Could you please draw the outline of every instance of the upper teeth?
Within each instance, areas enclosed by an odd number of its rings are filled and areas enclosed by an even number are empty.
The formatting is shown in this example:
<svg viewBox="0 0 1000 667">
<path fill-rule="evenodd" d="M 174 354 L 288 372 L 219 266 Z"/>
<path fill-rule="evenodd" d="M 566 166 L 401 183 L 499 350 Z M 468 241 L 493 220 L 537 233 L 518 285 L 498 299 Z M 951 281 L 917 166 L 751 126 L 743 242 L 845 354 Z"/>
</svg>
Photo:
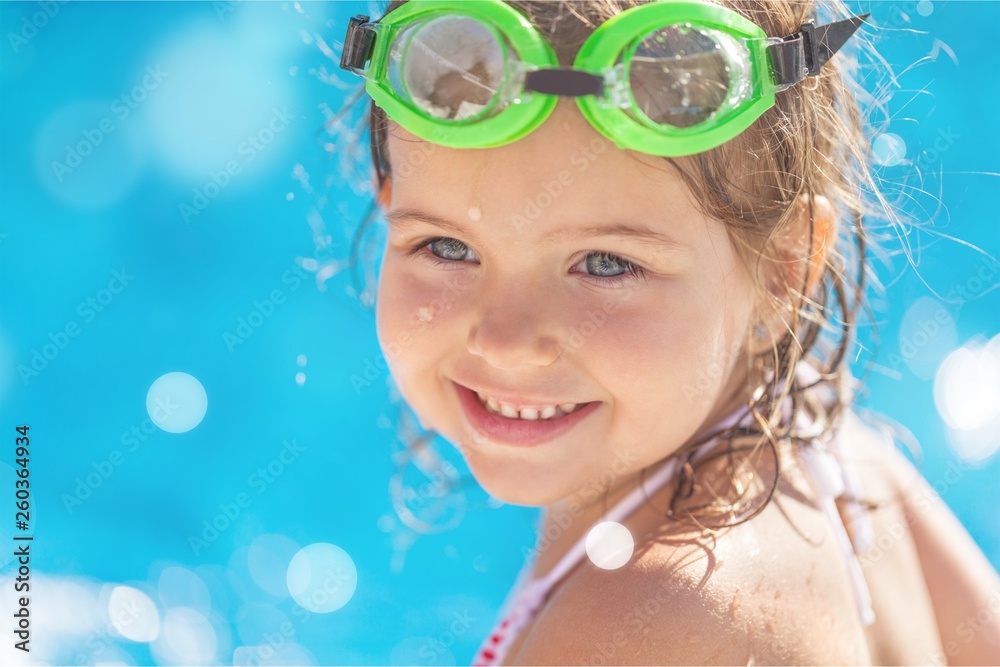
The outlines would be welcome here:
<svg viewBox="0 0 1000 667">
<path fill-rule="evenodd" d="M 517 418 L 527 420 L 531 420 L 559 418 L 574 412 L 581 404 L 569 403 L 516 408 L 512 405 L 484 395 L 477 392 L 479 399 L 491 411 L 509 418 Z"/>
</svg>

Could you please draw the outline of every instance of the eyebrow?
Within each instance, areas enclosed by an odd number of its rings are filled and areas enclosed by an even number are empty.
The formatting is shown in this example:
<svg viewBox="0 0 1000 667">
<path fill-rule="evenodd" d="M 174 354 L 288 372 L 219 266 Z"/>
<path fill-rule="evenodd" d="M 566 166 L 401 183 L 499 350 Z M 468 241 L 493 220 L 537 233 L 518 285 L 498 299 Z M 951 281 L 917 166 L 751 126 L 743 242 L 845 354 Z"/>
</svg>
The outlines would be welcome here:
<svg viewBox="0 0 1000 667">
<path fill-rule="evenodd" d="M 667 246 L 674 248 L 684 248 L 684 244 L 665 234 L 647 228 L 635 227 L 622 223 L 610 223 L 579 227 L 566 227 L 551 231 L 543 238 L 548 241 L 563 238 L 575 239 L 604 236 L 618 236 L 654 245 Z M 468 235 L 469 230 L 451 221 L 415 208 L 401 208 L 386 213 L 386 219 L 390 225 L 399 228 L 406 228 L 416 221 L 435 226 L 459 235 Z"/>
</svg>

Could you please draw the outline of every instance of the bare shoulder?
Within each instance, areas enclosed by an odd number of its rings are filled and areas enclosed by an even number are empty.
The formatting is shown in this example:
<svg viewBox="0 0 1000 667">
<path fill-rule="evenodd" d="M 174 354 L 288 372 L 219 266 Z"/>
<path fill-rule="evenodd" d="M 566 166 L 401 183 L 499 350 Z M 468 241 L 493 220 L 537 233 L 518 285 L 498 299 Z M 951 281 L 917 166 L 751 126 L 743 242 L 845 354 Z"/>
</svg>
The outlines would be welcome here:
<svg viewBox="0 0 1000 667">
<path fill-rule="evenodd" d="M 878 429 L 852 412 L 845 416 L 840 439 L 842 457 L 857 473 L 861 498 L 877 503 L 870 511 L 871 544 L 857 555 L 876 620 L 869 628 L 861 625 L 844 554 L 796 456 L 787 456 L 773 500 L 754 519 L 711 536 L 663 532 L 663 517 L 641 511 L 625 522 L 637 544 L 630 563 L 616 570 L 603 570 L 585 561 L 562 582 L 529 629 L 513 664 L 996 664 L 1000 637 L 1000 578 L 936 490 L 954 480 L 926 480 Z M 859 528 L 840 502 L 841 518 L 853 537 Z M 667 507 L 666 499 L 653 497 L 656 506 Z"/>
<path fill-rule="evenodd" d="M 824 514 L 814 506 L 796 474 L 782 475 L 778 491 L 762 512 L 749 521 L 710 536 L 671 534 L 667 536 L 650 525 L 627 525 L 636 539 L 636 551 L 628 564 L 616 570 L 603 570 L 585 561 L 560 586 L 533 625 L 514 661 L 520 664 L 870 664 L 868 648 L 851 594 L 844 563 Z"/>
<path fill-rule="evenodd" d="M 956 664 L 996 664 L 1000 659 L 1000 578 L 978 546 L 940 495 L 960 480 L 968 465 L 956 459 L 935 479 L 926 479 L 891 442 L 889 446 L 869 446 L 868 451 L 858 450 L 854 454 L 871 462 L 867 475 L 870 487 L 880 483 L 889 489 L 885 494 L 896 501 L 876 513 L 882 524 L 872 548 L 865 558 L 884 576 L 873 583 L 877 587 L 892 585 L 894 573 L 898 576 L 900 565 L 909 566 L 908 560 L 914 561 L 919 572 L 923 591 L 938 629 L 939 643 L 937 650 L 925 655 L 925 662 Z M 897 518 L 887 523 L 881 515 L 887 511 Z M 913 614 L 913 599 L 903 601 L 908 607 L 907 614 Z M 893 599 L 897 600 L 911 593 L 901 594 L 898 586 Z M 889 602 L 882 602 L 887 608 L 883 616 L 893 611 Z"/>
</svg>

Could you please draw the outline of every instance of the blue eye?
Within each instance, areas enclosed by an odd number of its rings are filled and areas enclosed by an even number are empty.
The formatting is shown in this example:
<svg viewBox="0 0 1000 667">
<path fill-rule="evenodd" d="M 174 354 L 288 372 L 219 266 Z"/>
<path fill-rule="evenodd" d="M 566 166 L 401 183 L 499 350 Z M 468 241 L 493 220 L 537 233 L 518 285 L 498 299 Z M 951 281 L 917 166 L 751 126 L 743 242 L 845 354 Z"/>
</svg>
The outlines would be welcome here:
<svg viewBox="0 0 1000 667">
<path fill-rule="evenodd" d="M 457 261 L 461 261 L 464 255 L 468 253 L 469 249 L 465 244 L 455 239 L 447 238 L 440 238 L 433 241 L 430 245 L 438 245 L 441 252 L 446 256 L 442 259 Z"/>
<path fill-rule="evenodd" d="M 612 285 L 618 285 L 625 281 L 625 275 L 635 278 L 640 278 L 644 277 L 643 269 L 637 265 L 613 254 L 605 252 L 591 252 L 584 260 L 588 270 L 606 271 L 609 266 L 621 268 L 624 271 L 613 276 L 595 276 L 605 283 Z"/>
<path fill-rule="evenodd" d="M 610 252 L 590 252 L 581 262 L 587 271 L 601 272 L 619 270 L 617 274 L 610 276 L 587 274 L 591 281 L 603 286 L 617 286 L 629 279 L 645 278 L 645 272 L 641 267 Z M 407 251 L 407 256 L 419 255 L 434 265 L 445 265 L 462 263 L 471 250 L 462 242 L 450 237 L 432 237 L 418 242 Z M 429 249 L 429 253 L 420 253 L 425 248 Z"/>
</svg>

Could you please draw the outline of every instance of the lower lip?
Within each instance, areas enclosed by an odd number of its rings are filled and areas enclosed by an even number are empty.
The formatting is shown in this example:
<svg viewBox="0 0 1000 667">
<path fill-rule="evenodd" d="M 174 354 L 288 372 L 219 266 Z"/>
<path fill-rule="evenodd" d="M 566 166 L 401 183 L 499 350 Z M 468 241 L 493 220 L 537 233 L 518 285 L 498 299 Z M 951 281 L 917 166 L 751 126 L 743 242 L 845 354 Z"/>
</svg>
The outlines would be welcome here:
<svg viewBox="0 0 1000 667">
<path fill-rule="evenodd" d="M 597 409 L 601 405 L 600 401 L 591 402 L 571 414 L 555 420 L 535 420 L 511 419 L 489 412 L 479 399 L 474 391 L 453 382 L 467 419 L 474 428 L 485 437 L 500 443 L 519 446 L 531 446 L 550 441 L 568 432 Z"/>
</svg>

